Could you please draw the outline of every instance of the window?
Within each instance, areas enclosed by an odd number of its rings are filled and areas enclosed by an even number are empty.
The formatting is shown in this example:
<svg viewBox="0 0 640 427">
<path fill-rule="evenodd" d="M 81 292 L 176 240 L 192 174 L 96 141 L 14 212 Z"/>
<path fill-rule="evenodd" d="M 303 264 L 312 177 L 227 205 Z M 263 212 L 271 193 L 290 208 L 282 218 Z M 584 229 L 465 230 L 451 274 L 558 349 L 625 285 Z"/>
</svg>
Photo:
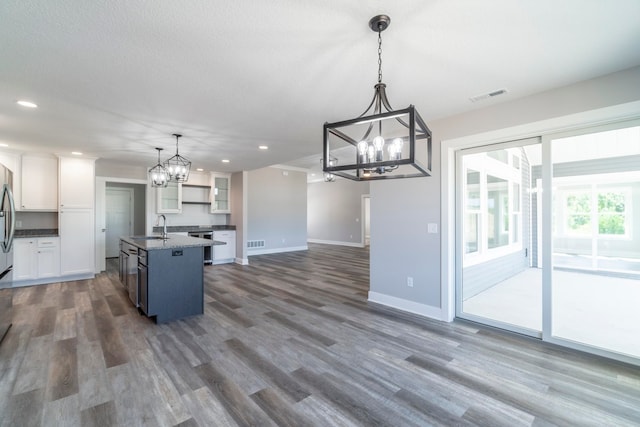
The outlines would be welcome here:
<svg viewBox="0 0 640 427">
<path fill-rule="evenodd" d="M 464 253 L 472 263 L 482 262 L 482 260 L 500 256 L 513 251 L 521 250 L 523 242 L 522 229 L 522 184 L 523 176 L 529 173 L 523 150 L 519 147 L 463 155 L 463 178 L 462 199 L 463 209 L 462 230 Z"/>
<path fill-rule="evenodd" d="M 629 236 L 629 230 L 627 206 L 631 205 L 631 192 L 629 188 L 605 189 L 593 184 L 588 190 L 570 189 L 562 189 L 564 202 L 562 205 L 565 228 L 565 234 L 589 237 L 593 235 L 606 236 Z"/>
<path fill-rule="evenodd" d="M 465 231 L 464 237 L 465 239 L 465 253 L 473 253 L 479 251 L 479 231 L 480 209 L 480 172 L 468 168 L 466 175 L 466 191 L 465 196 L 466 200 Z"/>
</svg>

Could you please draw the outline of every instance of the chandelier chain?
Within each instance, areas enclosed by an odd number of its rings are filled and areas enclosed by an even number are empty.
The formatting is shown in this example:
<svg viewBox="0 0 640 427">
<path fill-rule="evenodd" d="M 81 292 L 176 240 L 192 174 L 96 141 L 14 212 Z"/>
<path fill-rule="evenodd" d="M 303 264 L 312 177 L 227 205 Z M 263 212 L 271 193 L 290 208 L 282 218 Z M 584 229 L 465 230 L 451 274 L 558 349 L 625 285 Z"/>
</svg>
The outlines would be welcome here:
<svg viewBox="0 0 640 427">
<path fill-rule="evenodd" d="M 382 83 L 382 62 L 381 58 L 382 50 L 381 43 L 382 45 L 381 32 L 379 29 L 378 34 L 378 83 Z"/>
</svg>

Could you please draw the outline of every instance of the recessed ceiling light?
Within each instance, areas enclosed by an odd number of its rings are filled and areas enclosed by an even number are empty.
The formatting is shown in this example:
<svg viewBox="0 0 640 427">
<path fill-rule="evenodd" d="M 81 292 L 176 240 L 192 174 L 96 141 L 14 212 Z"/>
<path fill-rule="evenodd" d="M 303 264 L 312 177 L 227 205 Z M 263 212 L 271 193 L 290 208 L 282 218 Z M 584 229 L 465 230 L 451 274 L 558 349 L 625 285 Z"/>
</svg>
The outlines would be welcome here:
<svg viewBox="0 0 640 427">
<path fill-rule="evenodd" d="M 228 163 L 231 161 L 227 159 L 223 159 L 222 162 L 224 163 Z"/>
<path fill-rule="evenodd" d="M 70 154 L 74 155 L 78 155 L 79 156 L 84 154 L 82 152 L 74 151 Z"/>
<path fill-rule="evenodd" d="M 38 106 L 38 105 L 32 102 L 24 100 L 18 100 L 17 103 L 18 104 L 24 107 L 33 108 L 37 108 Z"/>
<path fill-rule="evenodd" d="M 267 150 L 269 147 L 266 145 L 261 145 L 257 147 L 261 150 Z"/>
<path fill-rule="evenodd" d="M 205 171 L 204 170 L 203 168 L 197 168 L 196 171 L 201 172 Z"/>
<path fill-rule="evenodd" d="M 311 175 L 313 178 L 316 174 L 315 173 L 311 173 Z"/>
</svg>

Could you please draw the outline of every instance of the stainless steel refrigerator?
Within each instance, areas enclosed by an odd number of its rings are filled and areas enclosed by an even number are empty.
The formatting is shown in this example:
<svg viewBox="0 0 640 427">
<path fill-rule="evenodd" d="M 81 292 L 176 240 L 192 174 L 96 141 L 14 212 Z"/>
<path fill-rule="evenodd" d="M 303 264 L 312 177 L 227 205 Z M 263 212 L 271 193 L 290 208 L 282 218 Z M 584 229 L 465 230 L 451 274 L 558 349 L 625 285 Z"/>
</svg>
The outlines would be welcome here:
<svg viewBox="0 0 640 427">
<path fill-rule="evenodd" d="M 13 241 L 15 230 L 15 207 L 12 190 L 13 173 L 7 168 L 0 163 L 0 186 L 1 190 L 0 213 L 0 324 L 0 344 L 11 326 L 12 318 L 12 308 L 13 304 L 12 291 L 13 247 Z"/>
</svg>

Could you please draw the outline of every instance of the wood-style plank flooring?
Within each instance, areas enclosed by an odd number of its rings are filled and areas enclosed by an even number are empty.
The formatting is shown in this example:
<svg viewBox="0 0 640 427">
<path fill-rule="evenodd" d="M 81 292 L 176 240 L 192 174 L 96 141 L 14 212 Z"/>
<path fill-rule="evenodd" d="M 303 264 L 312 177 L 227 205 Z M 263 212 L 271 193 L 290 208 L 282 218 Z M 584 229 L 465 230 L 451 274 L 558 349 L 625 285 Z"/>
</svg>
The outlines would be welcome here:
<svg viewBox="0 0 640 427">
<path fill-rule="evenodd" d="M 546 344 L 539 341 L 464 322 L 445 323 L 414 318 L 367 304 L 368 251 L 361 249 L 310 244 L 310 251 L 251 257 L 249 266 L 227 265 L 205 267 L 205 315 L 157 326 L 130 305 L 115 271 L 89 280 L 15 289 L 15 323 L 0 348 L 0 426 L 247 426 L 374 426 L 482 425 L 491 426 L 548 425 L 611 426 L 640 425 L 640 368 Z"/>
</svg>

